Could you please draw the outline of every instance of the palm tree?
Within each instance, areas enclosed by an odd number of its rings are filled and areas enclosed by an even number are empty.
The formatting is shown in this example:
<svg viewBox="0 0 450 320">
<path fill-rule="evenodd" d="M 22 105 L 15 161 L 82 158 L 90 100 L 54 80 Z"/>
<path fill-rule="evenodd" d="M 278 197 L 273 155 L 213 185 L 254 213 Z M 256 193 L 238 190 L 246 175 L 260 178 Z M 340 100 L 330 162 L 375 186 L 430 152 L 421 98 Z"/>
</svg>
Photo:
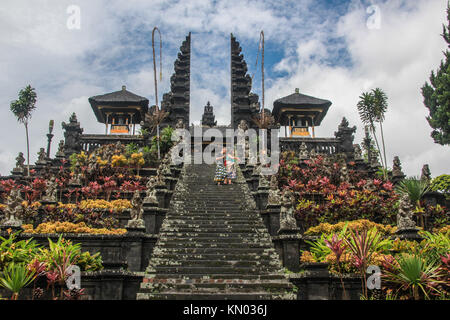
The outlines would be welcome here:
<svg viewBox="0 0 450 320">
<path fill-rule="evenodd" d="M 373 112 L 374 110 L 375 120 L 377 122 L 379 122 L 382 141 L 383 152 L 384 162 L 387 167 L 386 153 L 385 146 L 383 129 L 382 124 L 384 120 L 384 115 L 387 109 L 387 96 L 382 89 L 378 88 L 372 90 L 373 99 L 374 103 L 373 108 L 374 106 Z"/>
<path fill-rule="evenodd" d="M 377 118 L 375 111 L 375 99 L 373 94 L 368 92 L 364 92 L 359 98 L 360 99 L 357 104 L 357 108 L 361 119 L 364 124 L 369 126 L 370 130 L 371 130 L 374 137 L 379 154 L 381 155 L 381 152 L 375 131 L 375 122 Z M 385 164 L 381 156 L 380 157 L 384 170 L 385 168 Z"/>
<path fill-rule="evenodd" d="M 30 174 L 30 167 L 29 156 L 30 152 L 29 147 L 29 139 L 28 126 L 31 115 L 36 106 L 35 106 L 37 98 L 36 92 L 33 90 L 36 90 L 29 85 L 24 88 L 25 89 L 20 90 L 18 99 L 10 103 L 10 109 L 16 117 L 18 121 L 24 124 L 26 132 L 27 152 L 27 171 L 28 177 Z"/>
</svg>

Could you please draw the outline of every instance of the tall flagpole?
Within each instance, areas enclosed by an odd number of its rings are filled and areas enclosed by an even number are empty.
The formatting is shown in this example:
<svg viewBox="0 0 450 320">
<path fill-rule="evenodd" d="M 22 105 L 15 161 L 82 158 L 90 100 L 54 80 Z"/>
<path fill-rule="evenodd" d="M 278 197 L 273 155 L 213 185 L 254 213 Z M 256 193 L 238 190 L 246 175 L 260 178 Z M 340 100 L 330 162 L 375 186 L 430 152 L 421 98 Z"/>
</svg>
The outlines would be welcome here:
<svg viewBox="0 0 450 320">
<path fill-rule="evenodd" d="M 156 30 L 158 31 L 160 38 L 160 82 L 162 79 L 162 42 L 160 30 L 155 26 L 153 29 L 152 34 L 152 43 L 153 57 L 154 77 L 155 95 L 156 117 L 155 117 L 157 121 L 157 143 L 158 159 L 160 159 L 160 137 L 159 126 L 159 122 L 158 113 L 159 115 L 158 98 L 157 84 L 156 65 L 155 50 L 154 41 L 154 35 Z"/>
</svg>

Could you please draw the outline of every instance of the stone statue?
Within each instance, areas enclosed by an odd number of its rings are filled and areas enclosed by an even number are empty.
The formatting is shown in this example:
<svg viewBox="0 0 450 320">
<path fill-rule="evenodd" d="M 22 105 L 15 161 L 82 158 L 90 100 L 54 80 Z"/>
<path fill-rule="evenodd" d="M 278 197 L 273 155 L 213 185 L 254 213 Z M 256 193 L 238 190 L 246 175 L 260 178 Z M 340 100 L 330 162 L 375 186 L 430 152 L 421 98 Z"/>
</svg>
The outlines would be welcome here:
<svg viewBox="0 0 450 320">
<path fill-rule="evenodd" d="M 80 127 L 80 123 L 77 120 L 76 114 L 74 113 L 70 116 L 69 123 L 62 122 L 62 127 L 65 131 L 64 134 L 65 142 L 64 151 L 66 156 L 69 156 L 74 153 L 80 152 L 82 149 L 82 145 L 80 137 L 84 130 Z"/>
<path fill-rule="evenodd" d="M 77 162 L 74 168 L 73 175 L 69 182 L 69 185 L 76 186 L 80 186 L 82 185 L 81 176 L 82 178 L 81 168 L 80 164 Z"/>
<path fill-rule="evenodd" d="M 183 119 L 179 118 L 181 119 L 178 119 L 176 125 L 175 124 L 175 129 L 185 129 L 185 127 Z"/>
<path fill-rule="evenodd" d="M 8 226 L 19 227 L 22 225 L 22 221 L 20 219 L 23 213 L 24 209 L 22 205 L 23 200 L 20 193 L 20 189 L 12 189 L 9 194 L 6 203 L 7 206 L 5 210 L 5 218 L 3 222 L 2 221 L 2 226 Z"/>
<path fill-rule="evenodd" d="M 309 158 L 309 156 L 306 144 L 304 143 L 306 142 L 302 142 L 300 146 L 299 152 L 299 156 L 301 160 L 305 160 Z"/>
<path fill-rule="evenodd" d="M 248 130 L 247 120 L 246 122 L 246 120 L 242 120 L 239 122 L 238 129 L 245 131 L 244 132 Z"/>
<path fill-rule="evenodd" d="M 315 158 L 317 154 L 316 153 L 315 148 L 312 148 L 310 152 L 310 155 L 309 155 L 311 159 Z"/>
<path fill-rule="evenodd" d="M 261 168 L 259 170 L 259 180 L 258 189 L 262 188 L 264 189 L 269 188 L 269 182 L 266 175 L 262 173 L 262 164 L 261 164 L 257 167 Z"/>
<path fill-rule="evenodd" d="M 25 159 L 23 154 L 24 153 L 20 152 L 19 153 L 15 160 L 16 160 L 16 165 L 12 172 L 14 174 L 20 174 L 24 172 L 25 167 L 24 162 L 25 164 Z"/>
<path fill-rule="evenodd" d="M 94 151 L 89 157 L 87 167 L 88 165 L 87 171 L 88 169 L 89 174 L 93 174 L 96 170 L 98 166 L 97 161 L 96 153 Z"/>
<path fill-rule="evenodd" d="M 295 199 L 293 191 L 290 189 L 286 189 L 282 192 L 281 199 L 280 224 L 280 229 L 278 232 L 285 230 L 298 230 L 294 214 L 294 203 Z"/>
<path fill-rule="evenodd" d="M 38 159 L 36 163 L 39 164 L 45 164 L 47 163 L 46 159 L 46 155 L 47 156 L 44 148 L 40 148 L 40 151 L 38 153 Z"/>
<path fill-rule="evenodd" d="M 59 158 L 64 158 L 65 156 L 64 150 L 65 148 L 64 144 L 64 140 L 60 140 L 59 144 L 58 145 L 58 150 L 55 156 Z"/>
<path fill-rule="evenodd" d="M 141 228 L 145 229 L 145 224 L 143 218 L 143 204 L 142 199 L 141 199 L 139 190 L 136 190 L 131 201 L 132 208 L 130 214 L 131 218 L 128 222 L 126 228 L 143 229 Z"/>
<path fill-rule="evenodd" d="M 276 175 L 272 175 L 271 179 L 270 180 L 270 187 L 268 196 L 268 200 L 267 205 L 278 206 L 281 204 L 280 192 L 278 188 L 278 181 Z"/>
<path fill-rule="evenodd" d="M 422 168 L 421 175 L 420 179 L 429 183 L 431 180 L 431 174 L 428 163 L 427 165 L 426 163 Z"/>
<path fill-rule="evenodd" d="M 156 185 L 159 186 L 166 186 L 165 179 L 163 172 L 163 167 L 161 163 L 157 170 L 156 181 Z"/>
<path fill-rule="evenodd" d="M 375 192 L 377 189 L 377 188 L 373 182 L 373 180 L 369 179 L 364 186 L 365 189 L 371 192 Z"/>
<path fill-rule="evenodd" d="M 354 144 L 354 159 L 357 160 L 361 160 L 363 159 L 362 155 L 362 151 L 361 148 L 359 144 Z"/>
<path fill-rule="evenodd" d="M 16 168 L 22 169 L 23 171 L 24 167 L 25 159 L 23 154 L 24 153 L 20 152 L 19 153 L 15 160 L 16 160 Z"/>
<path fill-rule="evenodd" d="M 401 163 L 398 156 L 395 156 L 393 162 L 393 166 L 392 175 L 395 176 L 404 176 L 404 173 L 402 171 Z"/>
<path fill-rule="evenodd" d="M 57 184 L 55 176 L 52 176 L 51 178 L 46 184 L 45 196 L 43 197 L 43 201 L 47 202 L 56 203 L 57 201 L 57 190 L 58 184 Z"/>
<path fill-rule="evenodd" d="M 345 161 L 344 161 L 341 167 L 340 174 L 340 181 L 341 183 L 345 182 L 349 182 L 349 179 L 347 166 Z"/>
<path fill-rule="evenodd" d="M 407 194 L 403 194 L 399 201 L 399 207 L 397 217 L 397 226 L 398 230 L 402 230 L 415 229 L 416 225 L 416 224 L 413 219 L 414 214 L 413 213 L 413 206 Z"/>
<path fill-rule="evenodd" d="M 158 201 L 156 195 L 156 188 L 155 190 L 156 182 L 157 182 L 155 177 L 150 177 L 146 185 L 147 190 L 146 191 L 146 196 L 144 200 L 145 203 L 158 203 Z"/>
</svg>

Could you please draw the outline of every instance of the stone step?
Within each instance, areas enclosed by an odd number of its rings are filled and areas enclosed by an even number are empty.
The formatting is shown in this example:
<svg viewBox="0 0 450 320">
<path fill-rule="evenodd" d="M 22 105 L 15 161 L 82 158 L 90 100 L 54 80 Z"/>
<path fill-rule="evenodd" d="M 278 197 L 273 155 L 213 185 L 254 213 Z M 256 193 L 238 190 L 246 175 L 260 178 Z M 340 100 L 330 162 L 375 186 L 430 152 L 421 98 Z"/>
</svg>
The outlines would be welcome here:
<svg viewBox="0 0 450 320">
<path fill-rule="evenodd" d="M 243 253 L 239 254 L 235 253 L 226 253 L 222 254 L 212 253 L 206 253 L 202 254 L 196 253 L 179 253 L 165 252 L 158 254 L 154 254 L 152 258 L 165 259 L 174 259 L 187 260 L 191 259 L 202 260 L 228 261 L 247 260 L 270 260 L 274 259 L 273 253 Z"/>
<path fill-rule="evenodd" d="M 239 249 L 237 248 L 244 249 L 256 248 L 265 249 L 270 248 L 267 243 L 225 243 L 221 242 L 217 243 L 203 243 L 187 242 L 189 243 L 175 242 L 167 243 L 162 241 L 158 241 L 157 245 L 161 247 L 170 248 L 211 248 L 218 249 L 222 248 L 224 249 L 228 248 L 233 249 Z"/>
<path fill-rule="evenodd" d="M 176 283 L 160 282 L 160 280 L 156 280 L 153 282 L 142 283 L 140 288 L 144 290 L 156 288 L 158 285 L 163 284 L 168 288 L 177 292 L 184 291 L 194 290 L 197 292 L 204 290 L 210 292 L 222 292 L 226 291 L 230 292 L 234 291 L 242 293 L 246 292 L 265 291 L 274 291 L 292 289 L 292 285 L 283 281 L 270 282 L 266 281 L 248 282 L 244 280 L 237 281 L 235 280 L 228 281 L 222 278 L 222 282 L 213 281 L 215 282 L 185 283 Z"/>
<path fill-rule="evenodd" d="M 198 248 L 193 248 L 185 247 L 175 248 L 177 247 L 169 248 L 165 247 L 165 248 L 156 247 L 154 250 L 155 255 L 160 252 L 178 254 L 236 254 L 240 255 L 249 254 L 257 254 L 261 255 L 266 254 L 277 254 L 276 250 L 272 248 L 268 248 L 264 246 L 260 248 L 231 248 L 227 247 L 221 248 L 216 247 L 212 248 L 204 248 L 206 247 Z"/>
<path fill-rule="evenodd" d="M 182 242 L 182 244 L 187 244 L 183 241 L 190 241 L 195 239 L 195 243 L 196 242 L 203 244 L 221 244 L 225 245 L 238 244 L 244 246 L 246 246 L 250 244 L 254 244 L 258 243 L 258 240 L 266 240 L 266 243 L 261 243 L 261 245 L 267 246 L 267 243 L 270 243 L 270 238 L 263 236 L 259 237 L 255 235 L 248 236 L 248 242 L 244 238 L 234 237 L 224 238 L 216 237 L 178 237 L 173 239 L 167 238 L 166 239 L 162 234 L 159 239 L 159 245 L 163 245 Z"/>
<path fill-rule="evenodd" d="M 167 266 L 157 266 L 153 267 L 157 273 L 165 273 L 169 274 L 176 273 L 182 274 L 197 273 L 201 273 L 209 275 L 216 274 L 233 274 L 237 275 L 242 274 L 251 274 L 265 272 L 265 273 L 276 272 L 279 268 L 274 266 L 266 267 L 268 266 L 248 267 L 213 267 L 193 266 L 185 267 L 173 266 L 175 267 Z"/>
<path fill-rule="evenodd" d="M 214 274 L 206 275 L 202 273 L 200 274 L 181 274 L 177 273 L 171 274 L 160 274 L 150 273 L 145 276 L 145 278 L 150 279 L 165 279 L 166 282 L 181 282 L 190 280 L 191 281 L 202 281 L 206 280 L 210 281 L 212 279 L 219 281 L 222 279 L 226 279 L 231 281 L 240 280 L 259 280 L 264 281 L 287 280 L 286 275 L 279 273 L 272 273 L 250 274 L 242 274 L 238 275 L 232 274 Z M 151 281 L 149 280 L 143 280 L 146 281 Z"/>
<path fill-rule="evenodd" d="M 216 234 L 224 234 L 222 233 L 231 234 L 241 234 L 246 235 L 251 232 L 264 233 L 264 229 L 258 226 L 253 226 L 243 227 L 239 225 L 228 225 L 224 226 L 218 225 L 213 225 L 200 227 L 196 226 L 191 226 L 172 224 L 173 228 L 177 231 L 172 231 L 171 227 L 169 231 L 165 231 L 164 234 L 178 234 L 182 233 L 183 234 L 196 236 L 195 235 L 211 234 L 212 237 Z"/>
<path fill-rule="evenodd" d="M 173 267 L 188 268 L 193 267 L 216 268 L 226 268 L 230 269 L 243 268 L 248 268 L 261 267 L 270 268 L 273 266 L 280 268 L 280 264 L 273 260 L 262 259 L 244 260 L 243 259 L 237 260 L 208 260 L 204 259 L 186 260 L 184 259 L 174 260 L 170 258 L 162 258 L 156 257 L 153 259 L 151 259 L 152 266 L 156 268 L 165 267 Z"/>
<path fill-rule="evenodd" d="M 183 292 L 170 292 L 159 293 L 150 293 L 140 292 L 136 295 L 138 300 L 144 299 L 147 300 L 253 300 L 263 300 L 284 299 L 288 299 L 292 295 L 274 294 L 265 292 L 257 293 L 241 293 L 237 292 L 228 294 L 223 292 L 218 293 L 190 292 L 183 293 Z"/>
</svg>

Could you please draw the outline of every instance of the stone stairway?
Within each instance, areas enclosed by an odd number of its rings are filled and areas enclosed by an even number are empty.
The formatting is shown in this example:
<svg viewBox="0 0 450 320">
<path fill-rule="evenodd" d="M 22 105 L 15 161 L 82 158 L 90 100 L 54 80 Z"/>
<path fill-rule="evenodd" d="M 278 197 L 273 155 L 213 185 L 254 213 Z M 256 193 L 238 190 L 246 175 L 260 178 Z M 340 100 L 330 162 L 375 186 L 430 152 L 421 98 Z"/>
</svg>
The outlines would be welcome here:
<svg viewBox="0 0 450 320">
<path fill-rule="evenodd" d="M 284 275 L 280 260 L 262 220 L 255 210 L 255 205 L 242 173 L 238 172 L 238 180 L 236 184 L 217 186 L 213 181 L 215 165 L 205 165 L 185 164 L 171 202 L 167 215 L 160 231 L 160 235 L 136 299 L 244 299 L 248 300 L 267 299 L 294 299 L 293 287 Z"/>
</svg>

